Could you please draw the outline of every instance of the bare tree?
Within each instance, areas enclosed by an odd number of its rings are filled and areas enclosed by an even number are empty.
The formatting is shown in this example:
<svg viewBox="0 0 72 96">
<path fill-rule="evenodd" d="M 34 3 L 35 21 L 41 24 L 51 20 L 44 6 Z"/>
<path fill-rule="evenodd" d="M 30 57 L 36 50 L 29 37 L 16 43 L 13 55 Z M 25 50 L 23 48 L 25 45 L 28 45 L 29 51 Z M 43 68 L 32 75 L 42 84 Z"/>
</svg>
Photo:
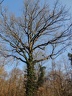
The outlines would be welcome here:
<svg viewBox="0 0 72 96">
<path fill-rule="evenodd" d="M 30 1 L 32 0 L 25 0 L 24 5 L 23 13 L 21 17 L 17 17 L 14 15 L 8 15 L 8 12 L 7 14 L 6 10 L 1 11 L 0 18 L 0 39 L 4 42 L 6 47 L 3 49 L 6 51 L 3 51 L 0 53 L 4 55 L 4 57 L 12 57 L 17 59 L 21 61 L 25 64 L 27 65 L 27 77 L 26 92 L 26 96 L 34 96 L 34 93 L 36 84 L 34 66 L 39 62 L 41 62 L 49 59 L 60 54 L 63 49 L 68 45 L 65 45 L 69 43 L 67 41 L 70 37 L 71 39 L 72 33 L 70 30 L 71 26 L 70 22 L 70 18 L 67 13 L 68 11 L 65 10 L 65 7 L 60 7 L 58 6 L 58 2 L 55 3 L 53 9 L 50 10 L 49 6 L 46 5 L 40 6 L 39 0 L 35 1 L 36 0 Z"/>
</svg>

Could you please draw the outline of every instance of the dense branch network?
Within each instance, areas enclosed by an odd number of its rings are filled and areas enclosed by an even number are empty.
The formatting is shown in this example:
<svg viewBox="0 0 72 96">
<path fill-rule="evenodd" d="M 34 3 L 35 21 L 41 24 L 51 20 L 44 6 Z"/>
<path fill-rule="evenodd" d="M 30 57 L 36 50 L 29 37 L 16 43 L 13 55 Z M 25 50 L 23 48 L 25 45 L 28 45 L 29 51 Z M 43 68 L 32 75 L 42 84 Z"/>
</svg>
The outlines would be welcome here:
<svg viewBox="0 0 72 96">
<path fill-rule="evenodd" d="M 51 49 L 52 51 L 50 55 L 44 56 L 46 55 L 42 54 L 43 55 L 41 59 L 36 59 L 36 58 L 32 61 L 38 62 L 49 59 L 51 57 L 59 53 L 62 48 L 56 52 L 55 53 L 55 48 L 60 45 L 65 43 L 72 35 L 70 30 L 71 26 L 71 24 L 67 25 L 67 22 L 71 20 L 70 19 L 67 14 L 67 12 L 64 7 L 61 7 L 59 10 L 57 7 L 57 2 L 56 2 L 52 11 L 50 9 L 49 11 L 49 6 L 45 6 L 45 5 L 41 8 L 39 8 L 39 0 L 36 0 L 38 1 L 34 3 L 32 7 L 31 8 L 31 3 L 27 2 L 25 2 L 25 4 L 22 17 L 18 17 L 18 18 L 13 15 L 12 15 L 9 17 L 7 17 L 7 13 L 3 11 L 2 13 L 1 11 L 1 18 L 0 28 L 1 32 L 0 33 L 0 37 L 12 47 L 12 51 L 14 48 L 14 52 L 16 52 L 17 53 L 19 57 L 17 58 L 21 58 L 22 59 L 21 62 L 24 59 L 26 62 L 29 58 L 29 57 L 31 53 L 33 58 L 34 52 L 38 53 L 37 52 L 38 50 L 42 52 L 42 51 L 44 52 L 46 47 L 49 46 L 53 47 Z M 17 56 L 13 54 L 14 57 L 17 57 Z M 66 25 L 67 28 L 63 27 Z M 1 1 L 3 2 L 5 0 Z M 11 56 L 13 55 L 11 54 L 10 54 Z M 65 49 L 65 46 L 64 47 Z"/>
</svg>

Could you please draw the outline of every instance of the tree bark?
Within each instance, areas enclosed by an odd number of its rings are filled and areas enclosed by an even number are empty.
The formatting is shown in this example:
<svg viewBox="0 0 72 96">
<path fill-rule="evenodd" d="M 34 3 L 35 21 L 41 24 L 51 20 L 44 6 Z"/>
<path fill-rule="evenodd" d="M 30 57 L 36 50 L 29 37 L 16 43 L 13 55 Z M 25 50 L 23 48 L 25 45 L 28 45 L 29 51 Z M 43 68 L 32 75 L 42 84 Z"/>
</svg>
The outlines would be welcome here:
<svg viewBox="0 0 72 96">
<path fill-rule="evenodd" d="M 27 78 L 26 91 L 26 96 L 34 96 L 35 92 L 35 84 L 36 86 L 35 80 L 35 76 L 34 67 L 32 55 L 31 53 L 27 64 Z"/>
</svg>

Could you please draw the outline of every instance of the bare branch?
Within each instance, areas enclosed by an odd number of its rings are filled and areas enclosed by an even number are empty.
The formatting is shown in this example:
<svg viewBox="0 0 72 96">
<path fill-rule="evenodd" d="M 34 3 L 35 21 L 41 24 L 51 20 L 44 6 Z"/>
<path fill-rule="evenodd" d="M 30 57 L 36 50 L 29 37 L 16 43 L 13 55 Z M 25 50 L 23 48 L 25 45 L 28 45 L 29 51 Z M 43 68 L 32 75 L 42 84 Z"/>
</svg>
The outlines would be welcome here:
<svg viewBox="0 0 72 96">
<path fill-rule="evenodd" d="M 23 15 L 20 17 L 10 16 L 8 17 L 6 12 L 1 12 L 1 18 L 0 27 L 1 31 L 0 34 L 0 38 L 4 40 L 10 46 L 15 50 L 15 52 L 21 56 L 27 61 L 28 58 L 29 60 L 34 57 L 33 56 L 33 55 L 36 50 L 38 54 L 38 49 L 44 52 L 46 47 L 51 45 L 53 48 L 51 54 L 48 56 L 46 56 L 42 59 L 35 61 L 38 62 L 49 59 L 51 56 L 56 55 L 57 55 L 59 51 L 60 53 L 60 49 L 55 55 L 54 52 L 55 46 L 53 45 L 56 45 L 56 48 L 59 44 L 63 44 L 66 43 L 67 39 L 68 41 L 70 37 L 71 38 L 72 35 L 71 34 L 70 27 L 71 29 L 72 23 L 70 26 L 70 18 L 67 14 L 67 12 L 64 7 L 57 8 L 57 6 L 58 2 L 56 2 L 52 10 L 49 9 L 49 6 L 44 5 L 43 7 L 40 7 L 39 2 L 39 0 L 38 0 L 34 2 L 33 6 L 29 6 L 32 5 L 31 2 L 25 1 L 25 6 L 23 7 L 25 7 L 23 11 Z M 41 41 L 42 40 L 44 41 Z"/>
<path fill-rule="evenodd" d="M 2 4 L 4 0 L 1 0 L 0 3 L 1 4 Z"/>
</svg>

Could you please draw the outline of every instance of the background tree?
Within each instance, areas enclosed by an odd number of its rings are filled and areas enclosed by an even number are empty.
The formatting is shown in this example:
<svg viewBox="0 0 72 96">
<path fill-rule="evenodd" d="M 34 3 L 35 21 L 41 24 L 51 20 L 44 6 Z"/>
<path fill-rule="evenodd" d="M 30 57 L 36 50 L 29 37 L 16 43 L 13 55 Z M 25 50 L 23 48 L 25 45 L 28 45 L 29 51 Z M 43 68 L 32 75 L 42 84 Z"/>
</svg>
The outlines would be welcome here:
<svg viewBox="0 0 72 96">
<path fill-rule="evenodd" d="M 45 76 L 45 68 L 47 68 L 39 64 L 39 69 L 38 74 L 37 87 L 38 88 L 42 86 L 44 82 Z"/>
<path fill-rule="evenodd" d="M 8 75 L 3 66 L 0 66 L 0 94 L 1 96 L 5 96 L 5 91 L 7 91 L 5 87 L 6 87 L 6 81 L 5 81 Z"/>
<path fill-rule="evenodd" d="M 66 9 L 65 11 L 65 7 L 59 6 L 58 7 L 58 2 L 55 3 L 53 8 L 50 10 L 49 6 L 46 5 L 40 6 L 39 0 L 35 1 L 36 0 L 23 0 L 25 1 L 24 4 L 23 14 L 19 17 L 17 17 L 13 14 L 10 15 L 8 14 L 6 9 L 2 10 L 1 9 L 0 20 L 0 39 L 5 43 L 5 47 L 3 51 L 0 53 L 5 57 L 12 57 L 17 59 L 21 61 L 25 64 L 27 65 L 27 75 L 26 92 L 26 96 L 34 96 L 36 83 L 35 69 L 34 66 L 38 63 L 43 61 L 48 60 L 48 59 L 58 55 L 62 53 L 61 52 L 67 45 L 68 47 L 68 42 L 65 42 L 72 36 L 72 32 L 70 30 L 71 26 L 70 22 L 70 18 L 68 15 Z"/>
</svg>

